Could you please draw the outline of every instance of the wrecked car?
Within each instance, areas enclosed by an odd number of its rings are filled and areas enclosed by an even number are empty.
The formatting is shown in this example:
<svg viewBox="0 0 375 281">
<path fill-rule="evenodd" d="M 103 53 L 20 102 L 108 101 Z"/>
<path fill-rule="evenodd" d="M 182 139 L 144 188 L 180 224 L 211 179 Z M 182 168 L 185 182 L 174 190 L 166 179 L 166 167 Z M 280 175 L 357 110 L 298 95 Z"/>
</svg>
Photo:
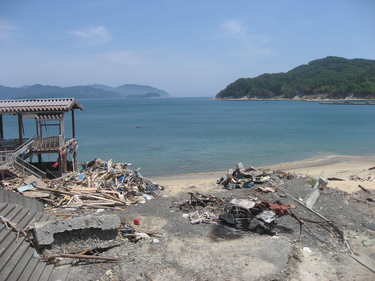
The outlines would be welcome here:
<svg viewBox="0 0 375 281">
<path fill-rule="evenodd" d="M 256 202 L 244 199 L 233 199 L 229 202 L 228 202 L 223 211 L 219 217 L 220 221 L 234 227 L 239 229 L 248 230 L 261 234 L 267 233 L 269 234 L 273 234 L 272 230 L 276 224 L 276 213 L 272 210 L 265 210 L 261 205 L 256 203 Z"/>
</svg>

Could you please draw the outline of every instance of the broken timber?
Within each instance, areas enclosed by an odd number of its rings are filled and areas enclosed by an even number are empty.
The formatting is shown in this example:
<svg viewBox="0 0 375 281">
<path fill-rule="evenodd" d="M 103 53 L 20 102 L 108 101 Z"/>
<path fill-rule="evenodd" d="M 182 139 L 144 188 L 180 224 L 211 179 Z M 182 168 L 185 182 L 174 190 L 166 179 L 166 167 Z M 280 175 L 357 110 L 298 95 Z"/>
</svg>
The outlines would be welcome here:
<svg viewBox="0 0 375 281">
<path fill-rule="evenodd" d="M 48 260 L 52 260 L 61 257 L 67 258 L 86 259 L 97 259 L 111 261 L 116 261 L 120 260 L 119 258 L 104 256 L 85 255 L 73 254 L 53 254 L 43 257 Z"/>
</svg>

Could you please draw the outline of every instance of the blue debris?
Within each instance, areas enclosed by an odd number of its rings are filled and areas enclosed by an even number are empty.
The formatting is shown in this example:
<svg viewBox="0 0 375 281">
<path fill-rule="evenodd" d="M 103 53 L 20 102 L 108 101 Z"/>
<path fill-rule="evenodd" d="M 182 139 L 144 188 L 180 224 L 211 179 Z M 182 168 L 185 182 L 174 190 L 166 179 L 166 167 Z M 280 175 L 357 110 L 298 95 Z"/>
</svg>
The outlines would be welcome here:
<svg viewBox="0 0 375 281">
<path fill-rule="evenodd" d="M 245 183 L 244 183 L 243 187 L 245 188 L 249 188 L 255 185 L 254 182 L 250 181 L 249 181 Z"/>
</svg>

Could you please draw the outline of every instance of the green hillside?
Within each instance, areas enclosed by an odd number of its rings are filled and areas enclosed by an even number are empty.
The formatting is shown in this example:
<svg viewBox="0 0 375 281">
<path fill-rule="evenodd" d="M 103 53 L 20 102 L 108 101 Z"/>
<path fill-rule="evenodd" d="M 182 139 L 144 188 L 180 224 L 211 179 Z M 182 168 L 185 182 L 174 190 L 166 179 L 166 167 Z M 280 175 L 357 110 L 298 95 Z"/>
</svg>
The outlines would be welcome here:
<svg viewBox="0 0 375 281">
<path fill-rule="evenodd" d="M 263 74 L 254 78 L 241 78 L 229 85 L 215 96 L 216 99 L 252 99 L 257 98 L 261 99 L 280 98 L 285 98 L 290 99 L 297 96 L 301 98 L 313 98 L 317 97 L 334 99 L 355 98 L 371 99 L 375 98 L 375 60 L 357 59 L 348 59 L 330 56 L 326 58 L 312 61 L 305 65 L 299 66 L 285 73 L 267 74 Z"/>
</svg>

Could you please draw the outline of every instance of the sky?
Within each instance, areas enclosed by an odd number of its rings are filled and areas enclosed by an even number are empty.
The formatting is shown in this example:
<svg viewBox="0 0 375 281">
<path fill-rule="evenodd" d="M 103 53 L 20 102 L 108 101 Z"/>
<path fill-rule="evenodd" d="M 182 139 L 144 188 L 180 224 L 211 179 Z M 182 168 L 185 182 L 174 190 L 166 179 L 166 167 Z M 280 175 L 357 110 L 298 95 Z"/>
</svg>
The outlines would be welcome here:
<svg viewBox="0 0 375 281">
<path fill-rule="evenodd" d="M 302 64 L 329 56 L 337 56 L 350 59 L 354 58 L 375 59 L 375 0 L 186 0 L 0 0 L 0 85 L 10 87 L 39 84 L 65 87 L 98 84 L 114 87 L 126 84 L 148 85 L 168 92 L 173 97 L 212 97 L 231 83 L 240 78 L 252 78 L 265 73 L 286 72 Z"/>
</svg>

